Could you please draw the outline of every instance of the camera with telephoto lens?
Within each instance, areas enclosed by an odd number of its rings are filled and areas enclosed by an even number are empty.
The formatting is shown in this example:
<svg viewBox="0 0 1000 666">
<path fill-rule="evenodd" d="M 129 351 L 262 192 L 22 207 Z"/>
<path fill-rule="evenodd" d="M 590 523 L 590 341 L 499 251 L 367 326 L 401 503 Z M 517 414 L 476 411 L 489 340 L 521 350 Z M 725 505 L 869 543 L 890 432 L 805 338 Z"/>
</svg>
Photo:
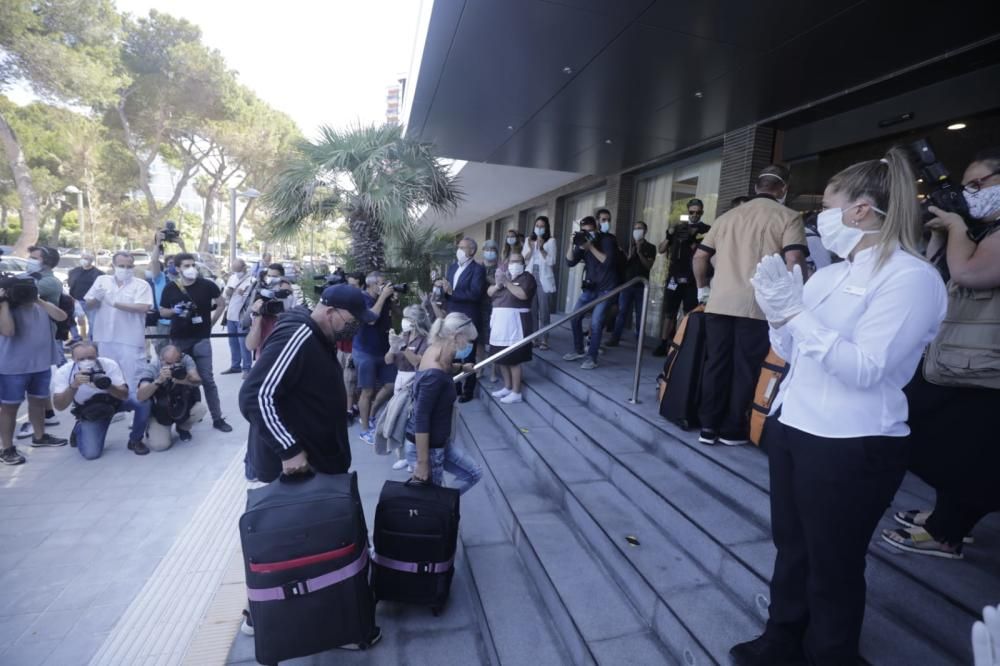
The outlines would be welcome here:
<svg viewBox="0 0 1000 666">
<path fill-rule="evenodd" d="M 111 387 L 112 382 L 111 378 L 98 368 L 94 368 L 87 370 L 82 370 L 78 371 L 78 374 L 89 377 L 89 380 L 92 385 L 98 389 L 105 390 Z"/>
<path fill-rule="evenodd" d="M 171 378 L 175 380 L 185 380 L 188 375 L 188 371 L 183 363 L 174 363 L 170 367 Z"/>
<path fill-rule="evenodd" d="M 403 283 L 401 284 L 392 284 L 392 290 L 398 294 L 404 294 L 408 293 L 409 289 L 409 283 Z"/>
<path fill-rule="evenodd" d="M 180 234 L 176 227 L 176 222 L 172 221 L 167 221 L 164 226 L 164 228 L 160 230 L 161 236 L 163 241 L 176 243 L 180 238 Z"/>
<path fill-rule="evenodd" d="M 263 301 L 259 311 L 261 315 L 276 316 L 284 312 L 284 299 L 289 298 L 292 294 L 291 289 L 275 289 L 270 287 L 266 287 L 259 290 L 258 295 L 258 299 Z"/>
<path fill-rule="evenodd" d="M 25 304 L 34 302 L 38 300 L 38 291 L 36 281 L 30 277 L 5 272 L 0 274 L 0 289 L 4 290 L 4 295 L 0 298 L 0 302 L 8 302 L 13 309 Z"/>
<path fill-rule="evenodd" d="M 329 287 L 347 283 L 346 282 L 346 276 L 341 272 L 333 272 L 335 273 L 325 276 L 318 275 L 314 277 L 314 292 L 316 296 L 321 296 L 324 290 Z"/>
<path fill-rule="evenodd" d="M 980 221 L 971 217 L 963 192 L 962 186 L 953 181 L 945 165 L 938 160 L 930 143 L 925 137 L 911 143 L 909 149 L 914 158 L 914 162 L 925 191 L 921 206 L 925 223 L 936 216 L 928 210 L 931 205 L 942 210 L 957 214 L 962 218 L 969 230 L 969 235 L 975 240 L 976 233 L 982 225 Z"/>
</svg>

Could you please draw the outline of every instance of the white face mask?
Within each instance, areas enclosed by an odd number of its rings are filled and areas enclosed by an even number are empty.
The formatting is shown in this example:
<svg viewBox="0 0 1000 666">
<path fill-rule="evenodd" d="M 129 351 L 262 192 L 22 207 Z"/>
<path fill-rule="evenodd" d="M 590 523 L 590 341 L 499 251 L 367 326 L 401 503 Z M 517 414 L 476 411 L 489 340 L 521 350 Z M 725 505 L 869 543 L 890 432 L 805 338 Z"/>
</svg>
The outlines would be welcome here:
<svg viewBox="0 0 1000 666">
<path fill-rule="evenodd" d="M 1000 185 L 989 186 L 974 193 L 963 191 L 963 195 L 968 205 L 970 215 L 974 218 L 980 220 L 987 220 L 993 215 L 1000 211 Z"/>
<path fill-rule="evenodd" d="M 506 240 L 506 244 L 510 246 L 514 246 L 517 242 L 517 238 L 515 237 L 507 237 Z"/>
<path fill-rule="evenodd" d="M 822 211 L 817 218 L 817 227 L 823 246 L 831 252 L 842 258 L 847 258 L 865 235 L 881 233 L 879 230 L 871 230 L 867 231 L 845 225 L 843 221 L 844 210 L 839 208 L 832 208 Z M 877 212 L 883 212 L 873 207 L 871 208 Z M 848 210 L 856 206 L 851 206 Z"/>
<path fill-rule="evenodd" d="M 639 241 L 643 239 L 645 234 L 645 231 L 641 229 L 634 229 L 632 233 L 633 237 L 635 241 Z"/>
<path fill-rule="evenodd" d="M 610 222 L 601 221 L 600 226 L 600 231 L 603 233 L 608 233 L 610 229 Z"/>
<path fill-rule="evenodd" d="M 401 322 L 401 330 L 403 333 L 407 333 L 413 330 L 414 327 L 412 322 L 408 320 L 404 319 Z"/>
<path fill-rule="evenodd" d="M 115 276 L 118 281 L 124 282 L 131 279 L 134 274 L 134 269 L 130 268 L 120 267 L 115 266 Z"/>
<path fill-rule="evenodd" d="M 181 272 L 183 277 L 188 280 L 195 280 L 198 276 L 198 272 L 196 267 L 190 266 L 191 267 L 184 268 Z"/>
<path fill-rule="evenodd" d="M 467 261 L 468 257 L 466 253 L 463 249 L 459 248 L 456 251 L 456 258 L 459 263 L 463 263 Z"/>
<path fill-rule="evenodd" d="M 523 273 L 525 268 L 523 264 L 516 263 L 512 263 L 508 265 L 508 271 L 511 277 L 515 279 Z"/>
<path fill-rule="evenodd" d="M 28 273 L 40 272 L 42 268 L 42 264 L 40 260 L 30 258 L 26 260 L 26 269 Z"/>
<path fill-rule="evenodd" d="M 93 264 L 92 260 L 84 258 L 85 259 L 81 259 L 79 263 L 81 267 L 88 268 Z"/>
<path fill-rule="evenodd" d="M 83 359 L 78 362 L 78 367 L 79 371 L 87 373 L 96 369 L 97 364 L 96 360 L 92 359 Z"/>
<path fill-rule="evenodd" d="M 541 227 L 537 226 L 536 225 L 535 230 L 536 235 L 540 237 L 544 237 L 546 233 L 545 231 L 545 227 Z"/>
</svg>

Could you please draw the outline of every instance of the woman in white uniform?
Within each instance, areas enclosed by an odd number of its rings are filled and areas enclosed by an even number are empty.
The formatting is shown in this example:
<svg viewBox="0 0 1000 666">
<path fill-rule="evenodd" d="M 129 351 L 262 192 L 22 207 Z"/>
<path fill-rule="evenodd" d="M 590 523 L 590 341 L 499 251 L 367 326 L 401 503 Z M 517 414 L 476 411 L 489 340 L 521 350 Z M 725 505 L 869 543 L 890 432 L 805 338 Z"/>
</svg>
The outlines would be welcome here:
<svg viewBox="0 0 1000 666">
<path fill-rule="evenodd" d="M 820 269 L 805 286 L 798 266 L 791 274 L 779 256 L 763 258 L 752 280 L 756 298 L 768 319 L 772 346 L 792 365 L 766 424 L 761 443 L 769 455 L 772 534 L 777 549 L 767 627 L 763 636 L 731 649 L 735 665 L 809 664 L 856 664 L 865 604 L 865 558 L 872 534 L 903 478 L 907 463 L 907 402 L 903 391 L 945 315 L 946 293 L 939 275 L 917 250 L 922 227 L 914 176 L 905 152 L 894 148 L 884 158 L 854 164 L 833 177 L 825 189 L 818 227 L 824 247 L 846 260 Z"/>
</svg>

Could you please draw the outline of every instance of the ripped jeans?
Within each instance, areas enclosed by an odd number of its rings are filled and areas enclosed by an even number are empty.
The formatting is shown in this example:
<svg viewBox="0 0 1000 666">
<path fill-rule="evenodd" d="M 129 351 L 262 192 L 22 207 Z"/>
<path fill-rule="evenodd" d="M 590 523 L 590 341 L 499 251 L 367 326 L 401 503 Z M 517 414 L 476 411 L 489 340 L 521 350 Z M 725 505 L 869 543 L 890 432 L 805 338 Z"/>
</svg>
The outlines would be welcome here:
<svg viewBox="0 0 1000 666">
<path fill-rule="evenodd" d="M 435 485 L 444 486 L 444 471 L 450 472 L 456 479 L 456 487 L 462 495 L 482 479 L 482 469 L 467 453 L 450 442 L 445 448 L 429 448 L 429 455 L 431 482 Z M 407 440 L 405 446 L 405 453 L 407 462 L 411 467 L 415 467 L 417 462 L 416 444 Z"/>
</svg>

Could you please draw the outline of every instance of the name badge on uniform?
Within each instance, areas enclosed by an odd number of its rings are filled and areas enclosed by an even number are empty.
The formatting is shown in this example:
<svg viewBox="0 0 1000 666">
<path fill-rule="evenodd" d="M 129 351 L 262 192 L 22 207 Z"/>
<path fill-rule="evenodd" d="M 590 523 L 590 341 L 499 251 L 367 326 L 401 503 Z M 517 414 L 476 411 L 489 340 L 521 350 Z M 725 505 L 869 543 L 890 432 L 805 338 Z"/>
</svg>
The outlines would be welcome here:
<svg viewBox="0 0 1000 666">
<path fill-rule="evenodd" d="M 675 278 L 671 277 L 667 285 L 667 290 L 672 291 L 676 290 L 678 288 L 678 284 Z"/>
<path fill-rule="evenodd" d="M 199 315 L 200 316 L 196 316 L 191 319 L 192 324 L 200 324 L 203 322 L 203 318 Z"/>
<path fill-rule="evenodd" d="M 850 285 L 845 286 L 843 291 L 849 295 L 860 296 L 864 296 L 867 292 L 867 288 L 856 286 Z"/>
</svg>

